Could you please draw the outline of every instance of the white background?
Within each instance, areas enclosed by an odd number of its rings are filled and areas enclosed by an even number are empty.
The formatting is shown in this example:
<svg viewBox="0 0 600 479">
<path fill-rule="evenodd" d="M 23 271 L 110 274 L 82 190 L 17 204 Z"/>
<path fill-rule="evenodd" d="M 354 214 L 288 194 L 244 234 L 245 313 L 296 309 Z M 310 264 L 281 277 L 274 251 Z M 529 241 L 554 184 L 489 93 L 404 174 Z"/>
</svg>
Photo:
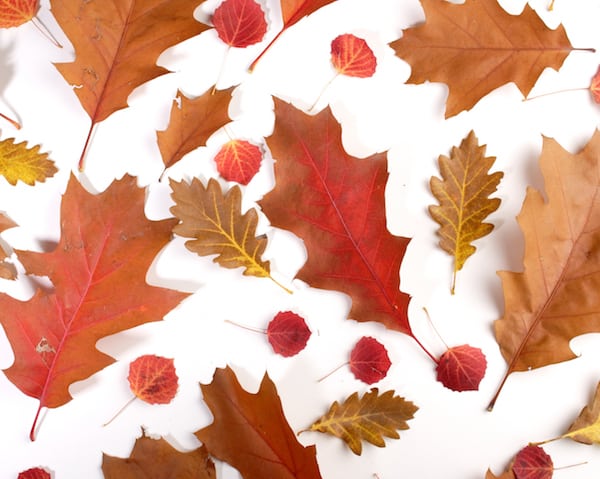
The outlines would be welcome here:
<svg viewBox="0 0 600 479">
<path fill-rule="evenodd" d="M 366 444 L 361 457 L 353 455 L 339 439 L 317 433 L 302 433 L 303 444 L 316 444 L 323 479 L 419 478 L 482 479 L 488 467 L 499 475 L 522 445 L 562 434 L 590 398 L 600 378 L 600 336 L 577 337 L 571 344 L 579 359 L 510 377 L 493 413 L 484 410 L 506 369 L 492 333 L 492 324 L 503 312 L 502 289 L 496 270 L 521 270 L 523 241 L 515 220 L 528 185 L 544 187 L 537 164 L 543 135 L 553 137 L 572 152 L 582 148 L 599 124 L 600 109 L 583 90 L 523 103 L 516 86 L 508 84 L 485 97 L 470 111 L 444 121 L 445 85 L 405 85 L 411 69 L 388 46 L 403 30 L 425 19 L 417 0 L 338 0 L 286 31 L 251 75 L 245 68 L 280 28 L 278 1 L 264 0 L 270 22 L 267 37 L 261 45 L 229 52 L 222 75 L 219 70 L 227 49 L 212 29 L 164 53 L 158 62 L 173 72 L 137 88 L 129 98 L 130 108 L 118 112 L 99 125 L 87 156 L 85 172 L 79 175 L 76 165 L 90 123 L 73 91 L 51 63 L 70 61 L 74 53 L 43 0 L 39 16 L 65 45 L 62 51 L 51 45 L 31 24 L 0 32 L 0 112 L 18 115 L 24 126 L 20 132 L 1 122 L 1 135 L 42 145 L 60 169 L 55 177 L 32 188 L 22 184 L 12 187 L 0 178 L 0 207 L 20 226 L 1 235 L 13 248 L 42 250 L 59 241 L 59 200 L 72 171 L 92 191 L 101 191 L 126 172 L 138 176 L 140 186 L 149 186 L 147 215 L 154 219 L 169 217 L 171 202 L 168 181 L 158 182 L 163 167 L 154 133 L 166 127 L 172 102 L 178 88 L 190 96 L 202 95 L 220 76 L 219 89 L 238 84 L 229 113 L 236 119 L 226 128 L 232 136 L 261 143 L 273 130 L 272 94 L 307 110 L 334 73 L 329 60 L 330 41 L 342 32 L 364 37 L 378 57 L 377 73 L 369 79 L 337 78 L 324 94 L 316 110 L 329 104 L 342 126 L 346 151 L 361 158 L 388 149 L 387 220 L 391 233 L 413 237 L 401 268 L 401 289 L 412 296 L 409 314 L 416 335 L 437 355 L 446 350 L 421 311 L 426 305 L 441 336 L 448 345 L 470 344 L 484 349 L 489 368 L 478 392 L 455 393 L 435 381 L 434 365 L 409 337 L 369 324 L 346 320 L 350 300 L 341 293 L 316 290 L 292 278 L 306 258 L 302 242 L 290 233 L 273 230 L 263 216 L 259 228 L 270 237 L 266 253 L 276 277 L 296 291 L 288 295 L 268 280 L 243 277 L 240 270 L 227 270 L 186 250 L 180 237 L 166 246 L 148 275 L 149 282 L 194 293 L 161 322 L 150 324 L 100 340 L 97 347 L 119 361 L 89 379 L 70 387 L 75 400 L 44 415 L 36 442 L 27 439 L 38 401 L 25 396 L 0 374 L 0 477 L 12 478 L 29 467 L 47 466 L 57 479 L 99 478 L 102 452 L 126 458 L 142 428 L 184 450 L 199 446 L 192 433 L 212 422 L 211 416 L 201 399 L 198 382 L 209 383 L 215 368 L 232 364 L 246 388 L 254 392 L 266 370 L 277 385 L 288 420 L 295 432 L 310 425 L 332 402 L 369 389 L 343 368 L 321 383 L 315 380 L 347 360 L 350 349 L 362 335 L 373 335 L 387 347 L 393 366 L 378 386 L 414 401 L 420 408 L 400 440 L 389 440 L 383 450 Z M 437 158 L 459 144 L 472 128 L 496 161 L 494 169 L 506 172 L 496 195 L 503 203 L 489 219 L 497 226 L 491 235 L 475 243 L 478 250 L 459 274 L 456 295 L 450 296 L 452 259 L 437 248 L 436 227 L 426 210 L 434 200 L 428 189 L 429 177 L 438 175 Z M 126 379 L 129 362 L 144 353 L 173 357 L 181 381 L 178 396 L 169 406 L 153 406 L 136 401 L 108 427 L 101 427 L 131 396 Z M 547 0 L 529 2 L 552 28 L 563 22 L 573 46 L 600 48 L 600 4 L 595 0 L 557 0 L 554 12 L 547 12 Z M 226 319 L 261 328 L 281 310 L 292 310 L 304 316 L 313 333 L 306 349 L 291 359 L 274 355 L 264 336 L 231 326 Z M 558 73 L 546 69 L 531 94 L 588 85 L 600 62 L 599 54 L 573 52 Z M 557 467 L 587 461 L 587 465 L 555 472 L 559 478 L 593 478 L 600 474 L 600 450 L 565 440 L 546 446 Z M 212 157 L 228 138 L 223 129 L 166 173 L 174 179 L 217 176 Z M 273 186 L 272 159 L 268 152 L 258 176 L 244 190 L 244 205 L 250 207 Z M 16 283 L 0 280 L 0 289 L 25 300 L 33 292 L 23 274 Z M 7 368 L 14 358 L 3 333 L 0 337 L 0 368 Z M 206 18 L 220 2 L 208 0 L 196 15 Z M 501 1 L 511 13 L 520 13 L 525 1 Z M 238 477 L 228 466 L 217 464 L 220 478 Z"/>
</svg>

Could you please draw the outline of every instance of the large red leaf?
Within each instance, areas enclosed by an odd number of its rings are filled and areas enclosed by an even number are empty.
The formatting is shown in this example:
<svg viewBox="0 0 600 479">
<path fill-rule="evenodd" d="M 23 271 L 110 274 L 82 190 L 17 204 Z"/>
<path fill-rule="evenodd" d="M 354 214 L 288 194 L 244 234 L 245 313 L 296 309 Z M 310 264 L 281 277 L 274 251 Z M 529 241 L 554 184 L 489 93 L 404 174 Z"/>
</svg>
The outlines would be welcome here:
<svg viewBox="0 0 600 479">
<path fill-rule="evenodd" d="M 344 152 L 341 140 L 341 128 L 328 107 L 316 116 L 309 116 L 282 101 L 275 99 L 275 111 L 276 117 L 274 133 L 267 141 L 274 157 L 276 186 L 259 203 L 273 226 L 291 231 L 304 240 L 308 255 L 307 262 L 298 273 L 298 277 L 313 287 L 343 291 L 352 298 L 351 318 L 360 321 L 378 321 L 392 329 L 413 335 L 407 317 L 408 296 L 399 290 L 399 270 L 409 239 L 393 236 L 386 228 L 384 191 L 388 176 L 386 154 L 377 154 L 361 161 Z"/>
<path fill-rule="evenodd" d="M 113 362 L 113 358 L 97 350 L 95 346 L 98 339 L 150 321 L 158 321 L 184 298 L 187 294 L 149 285 L 145 281 L 147 271 L 158 252 L 170 239 L 175 220 L 149 221 L 144 214 L 145 189 L 137 188 L 135 178 L 128 176 L 115 182 L 103 193 L 96 195 L 89 194 L 72 176 L 63 198 L 61 209 L 61 239 L 53 252 L 18 251 L 17 256 L 29 274 L 49 277 L 54 286 L 53 290 L 39 289 L 29 301 L 21 301 L 0 293 L 0 321 L 13 348 L 15 363 L 5 371 L 6 376 L 25 394 L 39 399 L 41 407 L 58 407 L 70 401 L 69 385 L 90 376 Z"/>
</svg>

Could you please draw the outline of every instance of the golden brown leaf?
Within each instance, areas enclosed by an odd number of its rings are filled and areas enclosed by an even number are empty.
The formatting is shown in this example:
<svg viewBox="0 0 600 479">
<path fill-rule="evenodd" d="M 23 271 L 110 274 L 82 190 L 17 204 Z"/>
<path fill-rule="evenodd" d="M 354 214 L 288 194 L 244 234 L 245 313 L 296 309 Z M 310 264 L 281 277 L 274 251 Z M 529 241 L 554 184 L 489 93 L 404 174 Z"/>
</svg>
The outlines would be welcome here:
<svg viewBox="0 0 600 479">
<path fill-rule="evenodd" d="M 52 177 L 57 171 L 53 161 L 48 158 L 48 153 L 40 153 L 41 146 L 37 145 L 32 148 L 27 148 L 26 142 L 16 143 L 14 139 L 10 138 L 0 141 L 0 173 L 11 185 L 15 185 L 19 180 L 28 185 L 33 186 L 36 182 L 44 182 L 46 178 Z"/>
<path fill-rule="evenodd" d="M 439 244 L 442 249 L 454 257 L 454 270 L 451 290 L 454 295 L 457 271 L 461 270 L 467 258 L 477 249 L 470 243 L 488 234 L 494 229 L 493 224 L 483 222 L 485 218 L 499 207 L 500 199 L 488 197 L 494 192 L 503 176 L 503 172 L 487 173 L 494 163 L 495 157 L 485 157 L 485 146 L 479 146 L 476 135 L 471 131 L 458 147 L 453 147 L 450 157 L 439 156 L 439 166 L 442 179 L 431 177 L 430 187 L 433 194 L 440 203 L 429 207 L 429 212 L 433 219 L 441 225 L 437 232 L 441 238 Z"/>
<path fill-rule="evenodd" d="M 578 417 L 569 428 L 567 432 L 561 437 L 566 438 L 570 438 L 578 442 L 590 445 L 593 444 L 600 444 L 600 383 L 596 389 L 593 399 L 590 405 L 583 408 Z"/>
<path fill-rule="evenodd" d="M 547 202 L 540 191 L 529 189 L 518 218 L 525 240 L 524 272 L 500 272 L 504 292 L 505 312 L 503 317 L 495 322 L 495 334 L 503 356 L 509 365 L 499 390 L 503 387 L 506 378 L 514 371 L 523 371 L 575 358 L 569 344 L 571 339 L 582 334 L 600 331 L 600 218 L 600 132 L 596 131 L 589 143 L 577 154 L 568 153 L 555 140 L 544 138 L 540 164 L 545 182 Z M 499 391 L 490 404 L 492 408 Z"/>
<path fill-rule="evenodd" d="M 405 430 L 409 428 L 407 421 L 413 418 L 414 414 L 418 409 L 413 403 L 395 395 L 395 391 L 387 391 L 379 396 L 377 388 L 373 388 L 359 399 L 358 393 L 354 393 L 345 400 L 341 406 L 336 400 L 332 405 L 329 411 L 311 425 L 310 430 L 331 434 L 342 439 L 355 454 L 360 455 L 362 451 L 362 441 L 366 441 L 378 447 L 385 447 L 384 437 L 396 439 L 400 437 L 397 430 Z"/>
<path fill-rule="evenodd" d="M 486 473 L 485 479 L 515 479 L 515 477 L 514 473 L 510 470 L 506 471 L 499 476 L 494 475 L 491 471 L 491 470 L 487 469 L 489 470 Z"/>
<path fill-rule="evenodd" d="M 519 16 L 510 15 L 494 0 L 466 0 L 463 5 L 437 0 L 420 0 L 426 14 L 426 22 L 422 25 L 405 30 L 401 38 L 391 43 L 397 55 L 409 63 L 412 69 L 408 83 L 419 84 L 429 81 L 446 83 L 450 89 L 446 107 L 446 118 L 471 108 L 484 96 L 506 83 L 514 82 L 525 97 L 530 92 L 542 71 L 547 67 L 559 69 L 572 48 L 562 25 L 551 31 L 528 4 Z"/>
</svg>

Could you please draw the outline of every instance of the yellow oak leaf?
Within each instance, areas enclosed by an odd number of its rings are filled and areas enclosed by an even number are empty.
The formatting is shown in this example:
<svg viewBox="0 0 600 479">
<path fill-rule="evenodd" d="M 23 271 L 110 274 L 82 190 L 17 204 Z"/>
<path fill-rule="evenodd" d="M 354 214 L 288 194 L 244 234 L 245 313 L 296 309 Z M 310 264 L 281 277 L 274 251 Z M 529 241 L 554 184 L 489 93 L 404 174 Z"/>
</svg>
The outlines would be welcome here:
<svg viewBox="0 0 600 479">
<path fill-rule="evenodd" d="M 19 180 L 28 185 L 33 186 L 36 182 L 44 182 L 46 178 L 52 177 L 57 171 L 54 162 L 48 158 L 48 153 L 40 153 L 40 146 L 37 145 L 32 148 L 27 148 L 26 142 L 16 143 L 12 137 L 4 140 L 0 141 L 0 173 L 11 185 L 15 185 Z"/>
<path fill-rule="evenodd" d="M 429 214 L 439 225 L 440 247 L 454 257 L 454 267 L 451 291 L 454 295 L 457 272 L 462 269 L 466 261 L 476 250 L 472 242 L 490 233 L 494 227 L 492 223 L 484 223 L 485 218 L 499 207 L 500 199 L 489 197 L 496 189 L 503 176 L 502 172 L 488 173 L 494 162 L 496 157 L 485 157 L 485 146 L 479 146 L 478 140 L 472 130 L 457 148 L 453 146 L 450 157 L 439 155 L 439 167 L 442 178 L 432 177 L 430 181 L 430 189 L 440 204 L 429 206 Z"/>
<path fill-rule="evenodd" d="M 373 388 L 359 399 L 358 393 L 354 393 L 345 400 L 341 406 L 336 400 L 332 405 L 327 413 L 312 424 L 309 430 L 325 433 L 341 438 L 356 455 L 362 455 L 362 440 L 379 447 L 385 447 L 384 437 L 399 439 L 398 430 L 405 430 L 409 428 L 407 421 L 413 418 L 414 414 L 418 409 L 413 403 L 395 395 L 395 391 L 387 391 L 380 395 L 377 388 Z"/>
</svg>

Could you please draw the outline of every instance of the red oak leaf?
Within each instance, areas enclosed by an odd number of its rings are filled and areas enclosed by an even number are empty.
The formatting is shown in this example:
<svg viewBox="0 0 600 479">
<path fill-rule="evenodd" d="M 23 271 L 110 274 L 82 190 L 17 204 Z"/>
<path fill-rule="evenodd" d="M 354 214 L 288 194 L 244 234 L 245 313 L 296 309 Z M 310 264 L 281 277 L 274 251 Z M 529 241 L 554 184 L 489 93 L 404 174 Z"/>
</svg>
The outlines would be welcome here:
<svg viewBox="0 0 600 479">
<path fill-rule="evenodd" d="M 592 95 L 592 97 L 595 102 L 600 104 L 600 67 L 599 67 L 597 72 L 592 79 L 590 87 L 590 91 Z"/>
<path fill-rule="evenodd" d="M 228 45 L 233 47 L 242 48 L 252 45 L 259 42 L 263 39 L 267 29 L 267 24 L 265 18 L 265 14 L 259 4 L 254 0 L 226 0 L 215 10 L 212 21 L 220 39 Z"/>
<path fill-rule="evenodd" d="M 39 0 L 0 0 L 0 28 L 9 28 L 19 26 L 31 20 L 36 14 L 39 8 Z"/>
<path fill-rule="evenodd" d="M 219 174 L 228 181 L 234 181 L 246 186 L 259 170 L 263 155 L 261 149 L 257 146 L 245 140 L 231 140 L 223 145 L 215 157 L 215 160 Z"/>
<path fill-rule="evenodd" d="M 349 364 L 352 372 L 356 378 L 368 384 L 372 384 L 378 382 L 386 376 L 391 364 L 386 348 L 374 338 L 370 337 L 363 337 L 356 344 L 351 353 Z"/>
<path fill-rule="evenodd" d="M 462 391 L 477 390 L 486 370 L 487 364 L 486 358 L 481 349 L 465 345 L 449 348 L 440 358 L 437 367 L 437 380 L 441 382 L 444 386 L 454 391 Z"/>
<path fill-rule="evenodd" d="M 520 450 L 516 456 L 512 466 L 512 470 L 515 475 L 516 479 L 551 479 L 553 475 L 553 462 L 551 458 L 541 447 L 534 445 L 529 445 Z"/>
<path fill-rule="evenodd" d="M 335 38 L 331 44 L 331 56 L 332 62 L 337 72 L 344 75 L 363 78 L 370 77 L 375 73 L 377 62 L 373 52 L 364 39 L 355 36 L 351 34 L 344 34 Z"/>
<path fill-rule="evenodd" d="M 130 365 L 128 379 L 131 389 L 135 396 L 144 401 L 151 404 L 169 404 L 176 394 L 178 389 L 178 379 L 174 365 L 174 360 L 154 355 L 144 355 L 133 361 Z"/>
<path fill-rule="evenodd" d="M 269 324 L 267 330 L 267 338 L 273 349 L 276 353 L 286 357 L 294 356 L 304 349 L 311 335 L 311 332 L 303 318 L 295 313 L 289 311 L 285 312 L 279 312 Z"/>
<path fill-rule="evenodd" d="M 18 479 L 51 479 L 51 474 L 44 469 L 38 467 L 32 468 L 22 472 L 18 473 Z"/>
</svg>

